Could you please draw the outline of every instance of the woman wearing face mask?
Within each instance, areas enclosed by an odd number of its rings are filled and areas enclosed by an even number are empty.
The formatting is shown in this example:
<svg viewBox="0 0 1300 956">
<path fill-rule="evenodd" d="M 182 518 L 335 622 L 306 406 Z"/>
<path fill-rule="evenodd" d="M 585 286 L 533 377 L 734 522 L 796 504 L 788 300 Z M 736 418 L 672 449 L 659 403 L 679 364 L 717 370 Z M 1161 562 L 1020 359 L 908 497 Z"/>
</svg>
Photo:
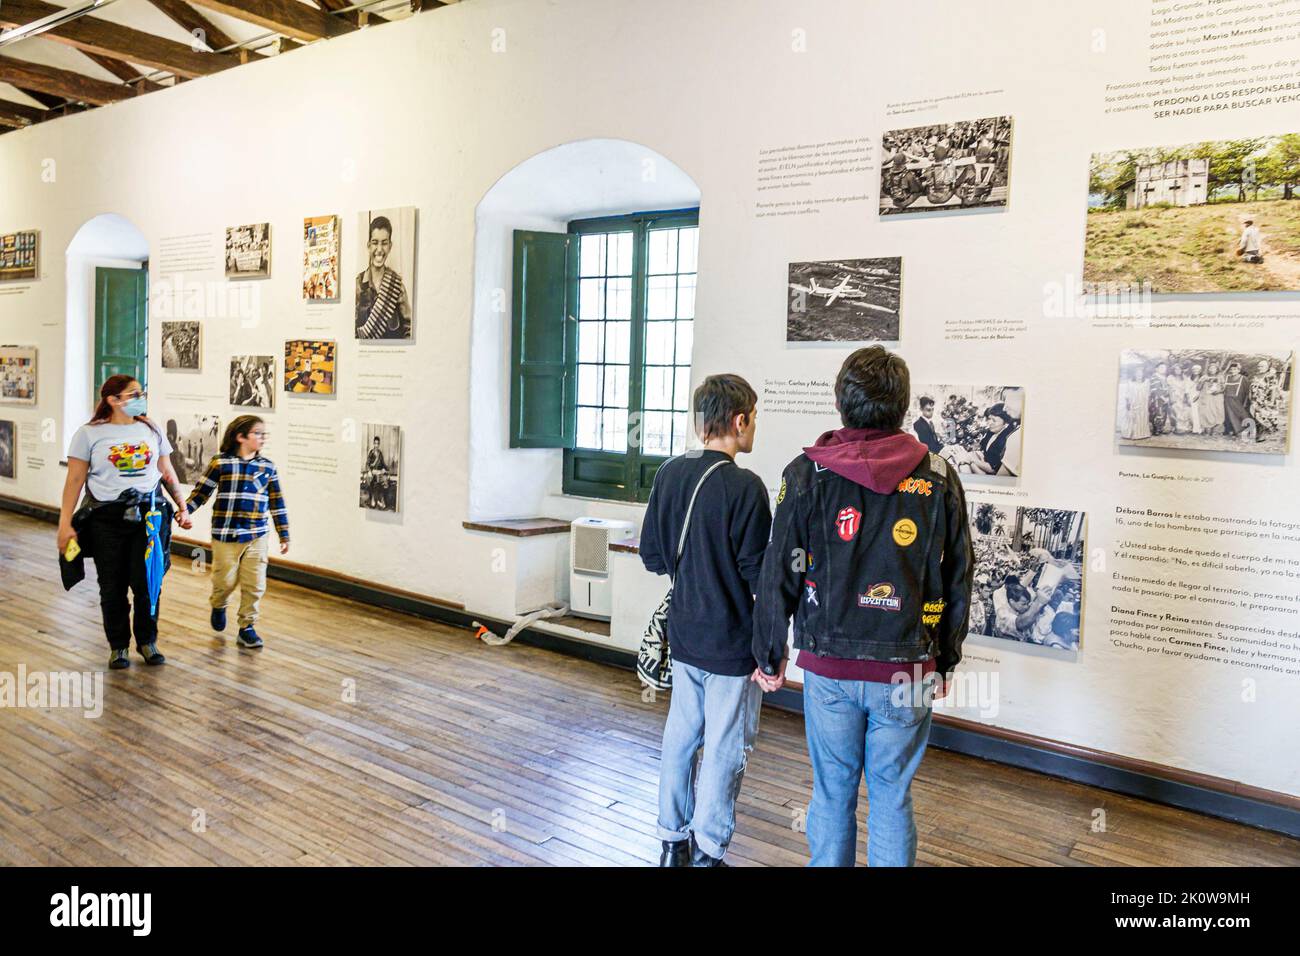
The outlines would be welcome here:
<svg viewBox="0 0 1300 956">
<path fill-rule="evenodd" d="M 78 539 L 83 552 L 93 558 L 96 567 L 104 627 L 111 650 L 110 669 L 128 668 L 130 639 L 133 630 L 138 649 L 147 664 L 160 665 L 166 660 L 157 648 L 157 608 L 151 605 L 145 559 L 147 536 L 144 517 L 153 507 L 162 512 L 162 541 L 164 552 L 169 539 L 168 524 L 174 512 L 183 529 L 192 527 L 170 457 L 171 443 L 145 414 L 146 404 L 141 384 L 127 375 L 113 375 L 100 388 L 100 400 L 90 421 L 74 433 L 68 452 L 68 472 L 63 493 L 58 535 L 59 554 L 64 554 L 71 539 Z M 179 507 L 175 512 L 162 493 L 163 488 Z M 134 597 L 134 623 L 130 613 L 128 590 Z M 88 493 L 78 509 L 83 486 Z"/>
</svg>

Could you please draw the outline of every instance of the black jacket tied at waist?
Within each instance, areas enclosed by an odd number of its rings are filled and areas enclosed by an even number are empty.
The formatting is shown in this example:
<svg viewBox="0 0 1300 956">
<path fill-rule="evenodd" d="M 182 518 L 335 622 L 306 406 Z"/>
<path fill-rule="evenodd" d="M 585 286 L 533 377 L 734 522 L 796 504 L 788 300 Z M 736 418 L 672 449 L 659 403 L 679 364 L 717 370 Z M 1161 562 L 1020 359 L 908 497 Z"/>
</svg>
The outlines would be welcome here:
<svg viewBox="0 0 1300 956">
<path fill-rule="evenodd" d="M 64 590 L 69 590 L 85 577 L 84 560 L 88 557 L 95 557 L 95 526 L 103 521 L 132 521 L 144 529 L 144 517 L 151 508 L 156 507 L 162 514 L 160 525 L 160 544 L 163 549 L 165 571 L 170 568 L 171 521 L 174 515 L 174 507 L 162 492 L 160 484 L 147 494 L 134 489 L 125 490 L 118 498 L 107 501 L 99 501 L 87 493 L 71 520 L 81 551 L 70 563 L 60 553 L 59 561 Z"/>
</svg>

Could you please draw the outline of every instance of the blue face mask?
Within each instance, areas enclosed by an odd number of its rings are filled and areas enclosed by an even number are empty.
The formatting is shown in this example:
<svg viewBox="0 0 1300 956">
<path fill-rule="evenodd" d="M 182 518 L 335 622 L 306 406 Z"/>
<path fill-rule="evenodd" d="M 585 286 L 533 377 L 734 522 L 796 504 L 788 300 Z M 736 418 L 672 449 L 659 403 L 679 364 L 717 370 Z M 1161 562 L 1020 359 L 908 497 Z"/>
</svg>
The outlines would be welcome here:
<svg viewBox="0 0 1300 956">
<path fill-rule="evenodd" d="M 130 417 L 142 416 L 146 414 L 147 406 L 146 400 L 142 395 L 128 400 L 122 407 L 124 413 Z"/>
</svg>

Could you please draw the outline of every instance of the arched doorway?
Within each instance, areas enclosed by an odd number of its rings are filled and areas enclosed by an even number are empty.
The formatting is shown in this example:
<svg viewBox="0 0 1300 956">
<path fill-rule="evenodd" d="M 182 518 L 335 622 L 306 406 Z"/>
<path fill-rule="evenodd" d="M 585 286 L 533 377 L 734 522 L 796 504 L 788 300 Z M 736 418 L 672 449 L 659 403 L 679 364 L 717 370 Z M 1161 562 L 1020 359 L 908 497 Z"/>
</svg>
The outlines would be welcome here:
<svg viewBox="0 0 1300 956">
<path fill-rule="evenodd" d="M 81 226 L 66 249 L 65 395 L 64 402 L 63 452 L 75 429 L 89 417 L 99 382 L 121 370 L 147 383 L 148 243 L 142 231 L 122 215 L 107 213 L 92 218 Z"/>
</svg>

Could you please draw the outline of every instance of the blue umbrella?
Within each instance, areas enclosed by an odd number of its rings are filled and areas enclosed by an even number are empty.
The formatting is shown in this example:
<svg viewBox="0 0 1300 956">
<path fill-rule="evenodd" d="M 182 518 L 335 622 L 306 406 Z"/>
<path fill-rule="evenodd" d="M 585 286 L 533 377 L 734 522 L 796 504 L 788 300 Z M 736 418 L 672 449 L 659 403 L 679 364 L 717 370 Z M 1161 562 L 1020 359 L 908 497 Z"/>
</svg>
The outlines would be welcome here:
<svg viewBox="0 0 1300 956">
<path fill-rule="evenodd" d="M 151 509 L 145 514 L 146 544 L 144 556 L 147 583 L 149 591 L 151 617 L 155 617 L 157 613 L 162 580 L 166 571 L 161 536 L 162 513 L 154 504 L 154 499 L 151 494 Z"/>
</svg>

